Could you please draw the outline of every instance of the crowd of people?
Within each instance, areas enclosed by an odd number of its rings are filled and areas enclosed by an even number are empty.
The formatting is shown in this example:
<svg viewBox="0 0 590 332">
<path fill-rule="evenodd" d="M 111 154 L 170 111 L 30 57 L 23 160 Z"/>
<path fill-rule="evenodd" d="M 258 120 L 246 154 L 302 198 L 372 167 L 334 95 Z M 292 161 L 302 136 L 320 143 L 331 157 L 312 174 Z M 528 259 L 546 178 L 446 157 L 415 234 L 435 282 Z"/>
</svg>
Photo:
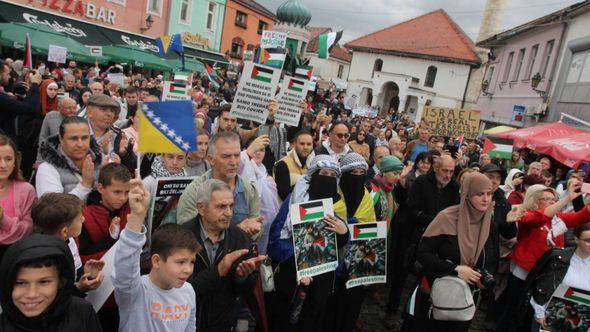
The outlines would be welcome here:
<svg viewBox="0 0 590 332">
<path fill-rule="evenodd" d="M 235 118 L 229 113 L 240 78 L 229 78 L 224 69 L 217 70 L 217 78 L 195 74 L 189 94 L 192 101 L 198 150 L 187 153 L 142 154 L 138 157 L 140 103 L 160 101 L 164 76 L 141 71 L 127 72 L 118 64 L 105 69 L 69 61 L 64 68 L 39 65 L 37 69 L 23 68 L 22 60 L 0 59 L 0 305 L 0 331 L 223 331 L 362 331 L 361 308 L 366 297 L 382 302 L 384 327 L 406 331 L 468 331 L 474 315 L 468 312 L 460 318 L 440 308 L 440 296 L 454 298 L 457 288 L 441 286 L 452 276 L 477 304 L 475 314 L 485 317 L 487 331 L 527 331 L 547 325 L 546 306 L 559 283 L 590 292 L 587 276 L 590 257 L 590 199 L 579 190 L 590 175 L 585 169 L 569 169 L 551 158 L 527 149 L 515 150 L 510 160 L 500 160 L 483 153 L 481 141 L 432 136 L 431 129 L 393 107 L 374 117 L 356 116 L 345 103 L 347 95 L 333 86 L 311 92 L 299 103 L 302 113 L 299 127 L 288 127 L 273 120 L 279 105 L 274 99 L 268 103 L 269 118 L 262 124 Z M 325 216 L 323 228 L 334 233 L 340 261 L 350 242 L 349 224 L 379 221 L 388 223 L 387 293 L 377 286 L 345 287 L 349 272 L 341 261 L 337 270 L 298 280 L 290 209 L 293 204 L 319 199 L 333 199 L 334 215 Z M 174 218 L 147 233 L 146 220 L 158 179 L 166 177 L 195 177 L 180 196 Z M 115 292 L 98 309 L 85 300 L 87 294 L 101 287 L 109 279 Z M 115 273 L 106 276 L 104 256 L 113 249 Z M 111 72 L 124 73 L 124 87 L 107 79 Z"/>
</svg>

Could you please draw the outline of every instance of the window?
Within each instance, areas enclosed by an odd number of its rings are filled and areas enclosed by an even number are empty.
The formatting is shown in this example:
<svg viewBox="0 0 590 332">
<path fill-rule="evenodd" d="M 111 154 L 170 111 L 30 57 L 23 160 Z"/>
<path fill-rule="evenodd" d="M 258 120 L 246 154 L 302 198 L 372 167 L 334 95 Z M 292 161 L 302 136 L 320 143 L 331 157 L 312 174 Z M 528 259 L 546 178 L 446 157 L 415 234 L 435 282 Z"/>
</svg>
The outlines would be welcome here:
<svg viewBox="0 0 590 332">
<path fill-rule="evenodd" d="M 537 44 L 532 47 L 531 52 L 530 52 L 524 79 L 528 81 L 531 77 L 535 62 L 538 51 L 539 45 Z"/>
<path fill-rule="evenodd" d="M 180 22 L 186 24 L 190 24 L 191 8 L 191 0 L 181 0 L 180 11 Z"/>
<path fill-rule="evenodd" d="M 516 66 L 512 79 L 512 81 L 516 81 L 518 78 L 519 77 L 523 62 L 524 62 L 524 58 L 526 49 L 522 48 L 524 49 L 520 49 L 517 60 L 516 65 Z"/>
<path fill-rule="evenodd" d="M 337 77 L 341 79 L 342 79 L 343 71 L 344 71 L 344 67 L 343 65 L 339 65 L 338 70 L 338 72 Z"/>
<path fill-rule="evenodd" d="M 244 42 L 241 38 L 237 37 L 235 37 L 232 41 L 230 53 L 230 56 L 234 58 L 242 58 L 243 50 L 244 46 Z"/>
<path fill-rule="evenodd" d="M 263 31 L 267 29 L 268 24 L 265 22 L 261 20 L 260 20 L 258 25 L 258 29 L 257 33 L 260 35 L 262 35 Z"/>
<path fill-rule="evenodd" d="M 238 11 L 236 12 L 235 25 L 245 28 L 247 28 L 247 14 L 240 11 Z"/>
<path fill-rule="evenodd" d="M 382 70 L 383 64 L 383 60 L 381 59 L 376 59 L 378 60 L 375 60 L 373 69 L 372 78 L 374 74 L 374 73 Z"/>
<path fill-rule="evenodd" d="M 492 80 L 495 68 L 495 66 L 490 66 L 487 70 L 485 74 L 484 79 L 483 81 L 488 83 L 487 84 L 486 89 L 482 91 L 488 91 L 490 85 Z"/>
<path fill-rule="evenodd" d="M 256 48 L 256 46 L 252 44 L 248 44 L 247 49 L 249 51 L 254 51 Z"/>
<path fill-rule="evenodd" d="M 546 78 L 547 70 L 550 65 L 554 44 L 554 40 L 549 40 L 551 41 L 548 41 L 545 48 L 544 57 L 544 61 L 542 67 L 541 73 L 542 78 Z"/>
<path fill-rule="evenodd" d="M 506 65 L 503 76 L 502 82 L 506 82 L 508 79 L 511 68 L 512 63 L 514 55 L 514 52 L 510 52 L 507 60 Z"/>
<path fill-rule="evenodd" d="M 148 5 L 147 12 L 158 16 L 161 16 L 162 6 L 162 0 L 148 0 Z"/>
<path fill-rule="evenodd" d="M 581 82 L 590 82 L 590 60 L 588 57 L 589 51 L 585 51 L 583 52 L 578 52 L 573 54 L 568 73 L 566 81 L 567 84 L 573 84 Z"/>
<path fill-rule="evenodd" d="M 215 30 L 216 22 L 216 18 L 217 4 L 213 2 L 209 2 L 208 9 L 206 26 L 208 30 L 212 31 Z"/>
<path fill-rule="evenodd" d="M 436 79 L 437 69 L 437 67 L 433 66 L 428 66 L 426 77 L 424 85 L 426 87 L 433 87 Z"/>
</svg>

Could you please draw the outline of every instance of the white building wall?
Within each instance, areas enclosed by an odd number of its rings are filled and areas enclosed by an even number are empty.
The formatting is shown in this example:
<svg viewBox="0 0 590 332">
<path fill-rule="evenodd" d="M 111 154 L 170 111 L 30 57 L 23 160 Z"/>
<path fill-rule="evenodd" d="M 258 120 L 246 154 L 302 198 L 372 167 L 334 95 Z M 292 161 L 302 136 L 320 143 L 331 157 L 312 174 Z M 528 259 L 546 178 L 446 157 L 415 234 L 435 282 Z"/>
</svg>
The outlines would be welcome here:
<svg viewBox="0 0 590 332">
<path fill-rule="evenodd" d="M 343 71 L 341 79 L 347 82 L 350 69 L 350 63 L 335 58 L 323 59 L 317 58 L 317 54 L 312 53 L 308 53 L 306 57 L 310 59 L 310 64 L 314 69 L 314 75 L 319 76 L 326 80 L 329 80 L 333 78 L 338 78 L 338 70 L 340 65 L 344 66 L 343 67 Z"/>
</svg>

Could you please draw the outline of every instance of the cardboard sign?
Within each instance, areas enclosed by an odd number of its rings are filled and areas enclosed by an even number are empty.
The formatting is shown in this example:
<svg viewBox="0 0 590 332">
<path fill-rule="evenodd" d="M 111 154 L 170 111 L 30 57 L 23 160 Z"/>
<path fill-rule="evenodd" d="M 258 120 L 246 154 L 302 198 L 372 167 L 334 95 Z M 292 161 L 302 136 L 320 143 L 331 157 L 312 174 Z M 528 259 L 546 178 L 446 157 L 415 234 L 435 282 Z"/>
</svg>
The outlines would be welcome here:
<svg viewBox="0 0 590 332">
<path fill-rule="evenodd" d="M 363 117 L 374 118 L 377 116 L 378 112 L 377 110 L 371 107 L 367 106 L 363 106 L 352 109 L 352 116 L 355 117 Z"/>
<path fill-rule="evenodd" d="M 379 283 L 385 283 L 387 270 L 386 266 L 387 258 L 387 222 L 367 222 L 348 225 L 351 236 L 351 245 L 345 257 L 345 261 L 348 273 L 348 280 L 346 284 L 347 289 L 358 286 Z"/>
<path fill-rule="evenodd" d="M 547 328 L 539 331 L 587 331 L 590 327 L 590 292 L 560 284 L 553 294 L 547 306 L 545 313 Z"/>
<path fill-rule="evenodd" d="M 336 245 L 336 234 L 326 229 L 326 224 L 324 218 L 327 214 L 334 215 L 332 199 L 324 199 L 290 205 L 290 219 L 292 223 L 294 245 L 297 276 L 297 281 L 303 277 L 310 277 L 335 270 L 338 264 L 338 251 Z"/>
<path fill-rule="evenodd" d="M 480 111 L 452 108 L 446 108 L 429 106 L 425 106 L 421 121 L 425 122 L 430 130 L 431 135 L 447 137 L 458 137 L 462 135 L 466 138 L 471 139 L 477 138 L 480 124 Z"/>
<path fill-rule="evenodd" d="M 275 120 L 281 123 L 292 126 L 298 126 L 302 111 L 298 104 L 305 99 L 309 86 L 309 81 L 289 76 L 284 76 L 283 83 L 280 92 L 277 97 L 279 108 L 275 116 Z"/>
<path fill-rule="evenodd" d="M 264 30 L 262 34 L 260 42 L 260 46 L 262 49 L 271 48 L 284 48 L 286 44 L 287 33 L 268 30 Z"/>
<path fill-rule="evenodd" d="M 270 98 L 274 97 L 281 73 L 280 69 L 265 66 L 251 62 L 245 62 L 240 83 L 232 104 L 230 115 L 242 119 L 254 121 L 264 125 L 268 115 L 268 105 Z"/>
<path fill-rule="evenodd" d="M 65 64 L 67 56 L 67 48 L 54 45 L 49 45 L 48 54 L 48 61 L 50 62 L 61 63 Z"/>
<path fill-rule="evenodd" d="M 185 84 L 177 82 L 165 81 L 163 83 L 162 101 L 179 100 L 189 100 L 192 98 L 188 94 L 188 86 Z"/>
<path fill-rule="evenodd" d="M 124 88 L 125 86 L 125 75 L 122 73 L 110 73 L 107 75 L 107 79 L 112 83 L 117 83 L 119 86 L 120 87 Z"/>
<path fill-rule="evenodd" d="M 89 52 L 91 56 L 98 57 L 102 57 L 103 55 L 103 53 L 102 46 L 86 46 L 89 48 Z"/>
</svg>

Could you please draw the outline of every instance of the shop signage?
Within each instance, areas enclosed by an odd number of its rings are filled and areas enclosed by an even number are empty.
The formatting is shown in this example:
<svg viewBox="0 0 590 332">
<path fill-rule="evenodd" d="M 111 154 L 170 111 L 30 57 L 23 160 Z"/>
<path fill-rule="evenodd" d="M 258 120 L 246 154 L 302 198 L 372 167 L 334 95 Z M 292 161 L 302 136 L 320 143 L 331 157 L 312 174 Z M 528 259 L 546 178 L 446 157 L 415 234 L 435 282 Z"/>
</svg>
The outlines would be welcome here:
<svg viewBox="0 0 590 332">
<path fill-rule="evenodd" d="M 121 37 L 122 41 L 131 46 L 134 46 L 139 48 L 143 50 L 148 50 L 154 52 L 159 53 L 159 49 L 157 45 L 151 43 L 147 43 L 141 40 L 136 40 L 126 35 L 121 35 Z"/>
<path fill-rule="evenodd" d="M 46 19 L 44 20 L 38 19 L 38 16 L 32 14 L 26 13 L 22 13 L 23 17 L 26 22 L 34 24 L 46 25 L 47 26 L 58 32 L 62 32 L 70 35 L 76 37 L 87 37 L 86 33 L 82 30 L 74 27 L 70 24 L 66 22 L 65 27 L 56 21 L 50 22 Z"/>
<path fill-rule="evenodd" d="M 187 32 L 183 32 L 182 35 L 182 39 L 183 43 L 191 45 L 195 45 L 204 47 L 208 49 L 211 49 L 211 44 L 210 40 L 198 34 L 194 33 Z"/>
<path fill-rule="evenodd" d="M 29 0 L 29 4 L 34 3 L 38 3 L 50 9 L 75 16 L 79 16 L 105 23 L 115 25 L 116 16 L 116 12 L 110 9 L 80 0 Z"/>
</svg>

